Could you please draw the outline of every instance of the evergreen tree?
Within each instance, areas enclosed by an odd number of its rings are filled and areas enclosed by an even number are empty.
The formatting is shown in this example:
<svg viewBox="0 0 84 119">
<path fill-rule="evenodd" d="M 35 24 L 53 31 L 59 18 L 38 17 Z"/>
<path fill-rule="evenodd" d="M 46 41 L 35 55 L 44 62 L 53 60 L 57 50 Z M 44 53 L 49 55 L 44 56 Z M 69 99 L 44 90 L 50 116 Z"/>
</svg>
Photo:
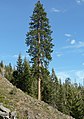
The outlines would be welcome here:
<svg viewBox="0 0 84 119">
<path fill-rule="evenodd" d="M 5 72 L 4 76 L 10 81 L 13 79 L 12 72 L 13 74 L 13 69 L 11 65 L 11 63 L 8 64 L 10 65 L 5 66 Z"/>
<path fill-rule="evenodd" d="M 33 10 L 33 15 L 32 15 L 29 29 L 29 33 L 28 31 L 26 37 L 26 43 L 28 47 L 29 45 L 29 48 L 27 52 L 29 53 L 29 56 L 31 56 L 31 61 L 34 65 L 35 64 L 38 74 L 38 99 L 41 100 L 41 90 L 40 92 L 41 88 L 40 90 L 41 76 L 42 72 L 41 67 L 44 66 L 42 67 L 47 67 L 49 63 L 50 60 L 52 59 L 51 54 L 53 50 L 52 49 L 53 47 L 51 35 L 52 31 L 50 29 L 49 21 L 47 17 L 47 15 L 44 9 L 42 4 L 41 4 L 39 0 L 35 5 L 34 12 Z"/>
<path fill-rule="evenodd" d="M 23 86 L 23 90 L 26 92 L 31 95 L 31 87 L 32 83 L 31 76 L 31 71 L 29 63 L 26 58 L 25 56 L 23 64 L 23 81 L 24 79 Z"/>
<path fill-rule="evenodd" d="M 51 90 L 52 88 L 51 95 L 51 105 L 56 108 L 57 108 L 57 102 L 58 104 L 57 97 L 58 99 L 58 94 L 59 90 L 58 92 L 59 86 L 59 84 L 58 79 L 55 73 L 54 69 L 52 69 L 51 78 L 50 76 L 51 80 Z"/>
<path fill-rule="evenodd" d="M 3 69 L 4 65 L 3 61 L 2 60 L 0 63 L 0 67 L 2 67 Z"/>
<path fill-rule="evenodd" d="M 72 99 L 72 100 L 70 112 L 70 115 L 74 117 L 76 119 L 83 119 L 84 114 L 83 111 L 83 104 L 81 99 L 77 94 L 73 96 L 75 97 Z"/>
<path fill-rule="evenodd" d="M 18 87 L 19 88 L 23 90 L 23 68 L 22 57 L 20 53 L 17 60 L 17 64 L 16 68 L 17 68 L 13 73 L 14 80 L 13 78 L 12 83 Z"/>
<path fill-rule="evenodd" d="M 41 87 L 42 100 L 49 104 L 50 104 L 51 97 L 51 93 L 52 91 L 51 86 L 50 73 L 46 68 L 42 68 L 42 74 Z"/>
<path fill-rule="evenodd" d="M 16 68 L 17 66 L 18 75 L 21 75 L 23 72 L 23 68 L 22 57 L 20 53 L 17 60 L 17 64 Z"/>
<path fill-rule="evenodd" d="M 3 77 L 4 77 L 5 72 L 3 60 L 2 62 L 1 60 L 0 65 L 0 72 Z"/>
<path fill-rule="evenodd" d="M 53 68 L 52 69 L 51 80 L 56 83 L 58 84 L 58 79 Z"/>
<path fill-rule="evenodd" d="M 59 82 L 57 94 L 57 102 L 56 100 L 57 109 L 62 112 L 64 111 L 64 92 L 63 87 L 61 81 L 61 79 L 59 79 Z"/>
</svg>

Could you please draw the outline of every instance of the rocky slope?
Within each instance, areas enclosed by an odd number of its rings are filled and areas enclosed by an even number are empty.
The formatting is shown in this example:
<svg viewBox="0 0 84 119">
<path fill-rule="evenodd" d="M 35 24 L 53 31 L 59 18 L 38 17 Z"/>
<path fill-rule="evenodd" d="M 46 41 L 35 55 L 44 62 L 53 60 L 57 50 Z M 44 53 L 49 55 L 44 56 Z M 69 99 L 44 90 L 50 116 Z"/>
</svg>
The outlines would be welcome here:
<svg viewBox="0 0 84 119">
<path fill-rule="evenodd" d="M 3 78 L 0 75 L 0 103 L 4 103 L 2 104 L 7 108 L 8 108 L 12 111 L 16 111 L 17 113 L 17 118 L 20 119 L 73 119 L 72 117 L 65 115 L 60 112 L 47 104 L 41 101 L 39 101 L 29 96 L 23 92 L 19 89 L 18 89 L 10 83 L 7 79 Z"/>
</svg>

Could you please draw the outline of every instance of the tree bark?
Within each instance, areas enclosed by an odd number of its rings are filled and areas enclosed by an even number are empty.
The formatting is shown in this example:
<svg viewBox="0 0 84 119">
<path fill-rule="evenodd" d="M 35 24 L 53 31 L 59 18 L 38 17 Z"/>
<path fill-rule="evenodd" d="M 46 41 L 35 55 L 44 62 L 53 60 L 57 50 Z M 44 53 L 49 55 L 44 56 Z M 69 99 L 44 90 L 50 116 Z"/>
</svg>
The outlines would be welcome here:
<svg viewBox="0 0 84 119">
<path fill-rule="evenodd" d="M 38 63 L 39 72 L 38 81 L 38 100 L 41 100 L 41 82 L 40 73 L 41 73 L 40 69 L 41 65 L 40 56 L 40 33 L 38 31 L 38 38 L 39 50 Z"/>
<path fill-rule="evenodd" d="M 38 100 L 41 100 L 41 80 L 39 76 L 38 83 Z"/>
</svg>

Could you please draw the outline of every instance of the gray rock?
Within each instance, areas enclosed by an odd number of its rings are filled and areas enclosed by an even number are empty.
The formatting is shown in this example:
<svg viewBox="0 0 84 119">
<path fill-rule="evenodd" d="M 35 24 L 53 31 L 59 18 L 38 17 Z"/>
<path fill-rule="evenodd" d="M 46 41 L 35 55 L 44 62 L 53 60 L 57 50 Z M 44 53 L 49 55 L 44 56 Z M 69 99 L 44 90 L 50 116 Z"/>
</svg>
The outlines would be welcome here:
<svg viewBox="0 0 84 119">
<path fill-rule="evenodd" d="M 11 112 L 11 119 L 17 119 L 17 115 L 16 111 L 12 111 L 14 112 Z"/>
<path fill-rule="evenodd" d="M 4 119 L 17 119 L 17 116 L 16 111 L 11 112 L 10 109 L 9 109 L 5 107 L 4 107 L 2 103 L 0 103 L 0 117 L 2 117 Z"/>
<path fill-rule="evenodd" d="M 1 109 L 4 113 L 5 112 L 9 114 L 10 110 L 8 108 L 4 107 L 2 103 L 0 103 L 0 111 Z"/>
</svg>

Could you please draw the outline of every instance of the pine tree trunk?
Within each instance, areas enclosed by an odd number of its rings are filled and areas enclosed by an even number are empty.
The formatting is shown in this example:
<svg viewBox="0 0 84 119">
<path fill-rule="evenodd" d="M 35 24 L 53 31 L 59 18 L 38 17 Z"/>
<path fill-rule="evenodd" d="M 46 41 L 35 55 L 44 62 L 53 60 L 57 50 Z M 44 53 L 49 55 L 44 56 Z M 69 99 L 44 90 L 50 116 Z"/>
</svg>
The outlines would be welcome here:
<svg viewBox="0 0 84 119">
<path fill-rule="evenodd" d="M 40 33 L 38 31 L 38 38 L 39 50 L 38 63 L 39 72 L 38 83 L 38 100 L 41 100 L 41 83 L 40 72 L 41 74 L 40 69 L 41 65 L 40 56 Z"/>
<path fill-rule="evenodd" d="M 41 80 L 39 76 L 38 83 L 38 100 L 41 100 Z"/>
</svg>

